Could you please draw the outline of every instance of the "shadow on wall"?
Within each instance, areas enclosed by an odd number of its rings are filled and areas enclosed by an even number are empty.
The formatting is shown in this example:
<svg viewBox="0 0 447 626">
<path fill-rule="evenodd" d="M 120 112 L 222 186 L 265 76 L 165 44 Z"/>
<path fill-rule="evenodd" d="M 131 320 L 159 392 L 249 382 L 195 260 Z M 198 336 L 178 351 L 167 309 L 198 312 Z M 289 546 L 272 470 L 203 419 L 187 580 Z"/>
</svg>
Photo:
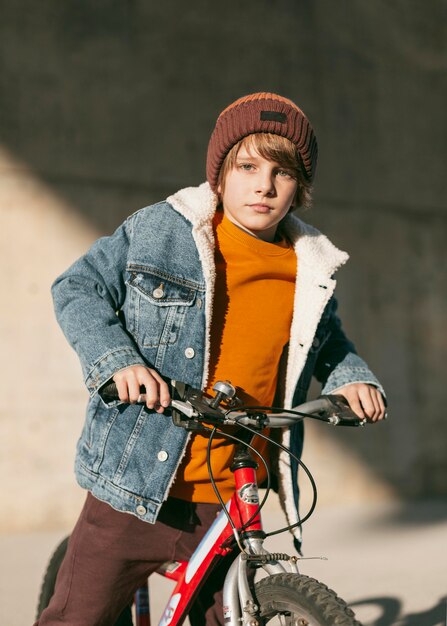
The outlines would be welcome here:
<svg viewBox="0 0 447 626">
<path fill-rule="evenodd" d="M 379 520 L 375 520 L 375 525 L 379 527 L 397 526 L 403 530 L 406 528 L 418 527 L 422 528 L 427 525 L 441 523 L 447 519 L 447 507 L 445 499 L 436 500 L 421 500 L 409 502 L 400 502 L 397 507 Z"/>
<path fill-rule="evenodd" d="M 31 166 L 34 172 L 53 187 L 101 230 L 108 231 L 130 213 L 149 203 L 160 200 L 180 187 L 198 183 L 204 179 L 207 142 L 218 112 L 236 97 L 254 91 L 275 90 L 297 98 L 303 107 L 310 105 L 314 91 L 313 78 L 305 68 L 304 57 L 297 51 L 310 45 L 314 21 L 311 10 L 303 6 L 299 16 L 309 24 L 309 31 L 303 32 L 298 43 L 296 32 L 299 22 L 287 3 L 279 3 L 272 12 L 269 2 L 257 3 L 256 10 L 238 4 L 236 16 L 230 4 L 221 4 L 217 11 L 206 10 L 204 1 L 185 10 L 183 3 L 175 3 L 171 11 L 158 4 L 116 3 L 107 11 L 80 3 L 68 2 L 56 5 L 44 0 L 39 10 L 30 6 L 23 21 L 12 0 L 4 4 L 0 35 L 9 53 L 4 59 L 2 77 L 8 88 L 2 91 L 2 140 L 9 150 Z M 277 71 L 283 62 L 286 40 L 291 47 L 287 72 Z M 270 36 L 259 45 L 260 27 L 269 22 Z M 291 88 L 291 76 L 300 75 L 300 87 Z M 174 12 L 182 19 L 171 19 Z"/>
<path fill-rule="evenodd" d="M 380 616 L 364 626 L 395 626 L 399 623 L 399 626 L 440 626 L 444 624 L 447 616 L 447 597 L 441 598 L 438 603 L 432 608 L 424 612 L 406 614 L 402 615 L 402 608 L 400 600 L 390 597 L 379 597 L 375 598 L 368 598 L 349 604 L 354 611 L 367 607 L 380 611 Z"/>
</svg>

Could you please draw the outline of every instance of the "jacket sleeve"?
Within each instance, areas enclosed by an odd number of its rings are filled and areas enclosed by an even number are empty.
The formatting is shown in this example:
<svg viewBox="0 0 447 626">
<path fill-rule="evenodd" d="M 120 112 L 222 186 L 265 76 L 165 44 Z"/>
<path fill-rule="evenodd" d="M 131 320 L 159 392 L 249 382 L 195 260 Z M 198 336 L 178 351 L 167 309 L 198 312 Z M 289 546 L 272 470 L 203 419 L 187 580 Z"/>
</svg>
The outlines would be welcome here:
<svg viewBox="0 0 447 626">
<path fill-rule="evenodd" d="M 92 396 L 117 371 L 134 364 L 146 364 L 133 339 L 127 332 L 120 320 L 118 314 L 124 302 L 126 292 L 125 281 L 125 270 L 133 222 L 131 217 L 110 236 L 97 240 L 86 254 L 79 259 L 53 283 L 52 292 L 57 319 L 67 339 L 79 356 L 87 388 Z"/>
<path fill-rule="evenodd" d="M 337 314 L 337 300 L 333 297 L 328 304 L 327 332 L 328 336 L 319 353 L 314 370 L 314 374 L 318 381 L 322 383 L 322 394 L 332 394 L 338 389 L 350 383 L 365 383 L 376 386 L 385 398 L 384 389 L 376 377 L 369 368 L 365 361 L 357 355 L 354 344 L 345 336 L 340 319 Z"/>
</svg>

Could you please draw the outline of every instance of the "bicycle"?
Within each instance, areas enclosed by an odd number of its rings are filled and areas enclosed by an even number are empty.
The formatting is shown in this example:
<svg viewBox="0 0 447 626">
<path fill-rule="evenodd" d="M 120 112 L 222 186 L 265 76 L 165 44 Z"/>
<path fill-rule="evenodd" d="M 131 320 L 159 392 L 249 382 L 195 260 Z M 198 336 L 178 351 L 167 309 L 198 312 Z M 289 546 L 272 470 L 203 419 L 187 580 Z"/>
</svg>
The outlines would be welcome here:
<svg viewBox="0 0 447 626">
<path fill-rule="evenodd" d="M 315 579 L 299 573 L 298 564 L 300 557 L 268 552 L 264 547 L 264 539 L 303 524 L 314 512 L 317 497 L 316 485 L 310 472 L 300 459 L 296 459 L 309 478 L 313 491 L 313 498 L 307 514 L 295 524 L 268 533 L 264 533 L 260 513 L 267 500 L 270 489 L 270 475 L 266 462 L 267 486 L 265 495 L 260 503 L 255 472 L 257 464 L 251 453 L 256 451 L 238 431 L 264 438 L 293 456 L 289 450 L 263 433 L 264 428 L 285 427 L 305 418 L 313 418 L 333 425 L 362 426 L 367 422 L 353 413 L 342 396 L 323 396 L 288 410 L 271 407 L 245 407 L 236 399 L 236 390 L 229 382 L 219 382 L 214 386 L 215 398 L 206 397 L 203 392 L 172 380 L 173 395 L 170 407 L 174 424 L 189 430 L 205 430 L 209 432 L 207 463 L 211 481 L 222 509 L 188 561 L 165 563 L 157 572 L 176 582 L 158 626 L 178 626 L 184 621 L 201 585 L 216 565 L 229 553 L 238 553 L 227 571 L 223 591 L 225 626 L 262 626 L 277 616 L 281 626 L 362 626 L 346 603 L 325 585 Z M 213 479 L 210 457 L 211 441 L 218 431 L 237 443 L 232 466 L 235 482 L 235 491 L 227 504 L 222 500 Z M 67 542 L 66 538 L 57 548 L 49 564 L 42 586 L 38 608 L 38 617 L 48 603 L 53 592 L 56 574 L 65 553 Z M 150 626 L 148 584 L 135 592 L 136 626 Z M 130 607 L 125 607 L 114 626 L 129 626 L 133 625 Z M 103 399 L 109 401 L 117 398 L 116 386 L 111 383 L 102 390 Z M 255 583 L 253 574 L 261 568 L 267 576 Z M 239 426 L 237 435 L 221 429 L 228 426 Z M 145 400 L 142 387 L 141 403 Z"/>
</svg>

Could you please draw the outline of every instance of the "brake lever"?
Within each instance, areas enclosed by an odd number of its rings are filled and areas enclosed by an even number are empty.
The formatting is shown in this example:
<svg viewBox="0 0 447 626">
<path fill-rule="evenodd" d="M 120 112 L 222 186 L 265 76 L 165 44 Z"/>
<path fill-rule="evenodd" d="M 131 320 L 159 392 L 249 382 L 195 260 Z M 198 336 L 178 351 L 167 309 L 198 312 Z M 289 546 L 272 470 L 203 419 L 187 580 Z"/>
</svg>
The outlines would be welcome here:
<svg viewBox="0 0 447 626">
<path fill-rule="evenodd" d="M 213 408 L 205 399 L 202 391 L 192 388 L 187 388 L 185 396 L 185 400 L 192 406 L 196 413 L 201 415 L 205 418 L 214 419 L 218 420 L 220 423 L 222 420 L 222 410 L 218 408 Z"/>
<path fill-rule="evenodd" d="M 220 423 L 222 419 L 222 412 L 218 409 L 213 409 L 203 398 L 203 392 L 188 385 L 176 381 L 172 381 L 172 386 L 174 393 L 170 405 L 172 412 L 172 419 L 174 424 L 187 430 L 202 431 L 210 430 L 202 424 L 203 419 L 198 420 L 199 415 L 208 418 L 211 424 L 213 421 Z"/>
<path fill-rule="evenodd" d="M 321 396 L 328 399 L 335 409 L 332 415 L 330 416 L 329 421 L 332 425 L 336 425 L 356 427 L 363 426 L 367 423 L 366 419 L 359 416 L 351 409 L 349 404 L 345 397 L 340 394 L 328 394 L 330 395 Z"/>
<path fill-rule="evenodd" d="M 181 401 L 181 400 L 172 399 L 169 408 L 179 411 L 185 416 L 189 419 L 193 418 L 198 415 L 194 408 L 190 403 Z"/>
</svg>

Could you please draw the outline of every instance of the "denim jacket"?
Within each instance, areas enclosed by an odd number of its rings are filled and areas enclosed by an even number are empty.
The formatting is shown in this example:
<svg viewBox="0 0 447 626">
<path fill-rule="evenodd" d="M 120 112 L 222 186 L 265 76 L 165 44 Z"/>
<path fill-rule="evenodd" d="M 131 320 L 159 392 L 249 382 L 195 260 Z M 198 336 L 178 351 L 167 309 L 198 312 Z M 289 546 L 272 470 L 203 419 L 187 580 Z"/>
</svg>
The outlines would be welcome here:
<svg viewBox="0 0 447 626">
<path fill-rule="evenodd" d="M 206 386 L 210 354 L 210 327 L 212 315 L 215 275 L 212 219 L 216 208 L 216 196 L 205 182 L 200 187 L 183 189 L 163 202 L 144 208 L 128 218 L 112 236 L 101 238 L 53 284 L 53 294 L 57 318 L 68 340 L 79 356 L 90 397 L 85 424 L 78 443 L 75 470 L 79 484 L 118 510 L 134 514 L 143 520 L 153 523 L 169 491 L 187 443 L 188 433 L 173 424 L 171 418 L 140 406 L 104 402 L 98 391 L 118 370 L 136 364 L 151 366 L 167 378 L 185 382 L 199 388 Z M 281 226 L 295 246 L 298 262 L 294 308 L 285 372 L 280 381 L 281 393 L 280 402 L 287 408 L 303 402 L 313 374 L 323 384 L 323 393 L 330 393 L 349 382 L 364 382 L 381 386 L 344 334 L 336 310 L 334 273 L 349 257 L 339 250 L 321 233 L 292 215 L 288 215 Z M 298 487 L 296 481 L 296 464 L 281 452 L 277 466 L 281 499 L 290 523 L 297 521 Z M 283 433 L 283 443 L 299 456 L 302 444 L 302 427 L 297 425 Z"/>
</svg>

